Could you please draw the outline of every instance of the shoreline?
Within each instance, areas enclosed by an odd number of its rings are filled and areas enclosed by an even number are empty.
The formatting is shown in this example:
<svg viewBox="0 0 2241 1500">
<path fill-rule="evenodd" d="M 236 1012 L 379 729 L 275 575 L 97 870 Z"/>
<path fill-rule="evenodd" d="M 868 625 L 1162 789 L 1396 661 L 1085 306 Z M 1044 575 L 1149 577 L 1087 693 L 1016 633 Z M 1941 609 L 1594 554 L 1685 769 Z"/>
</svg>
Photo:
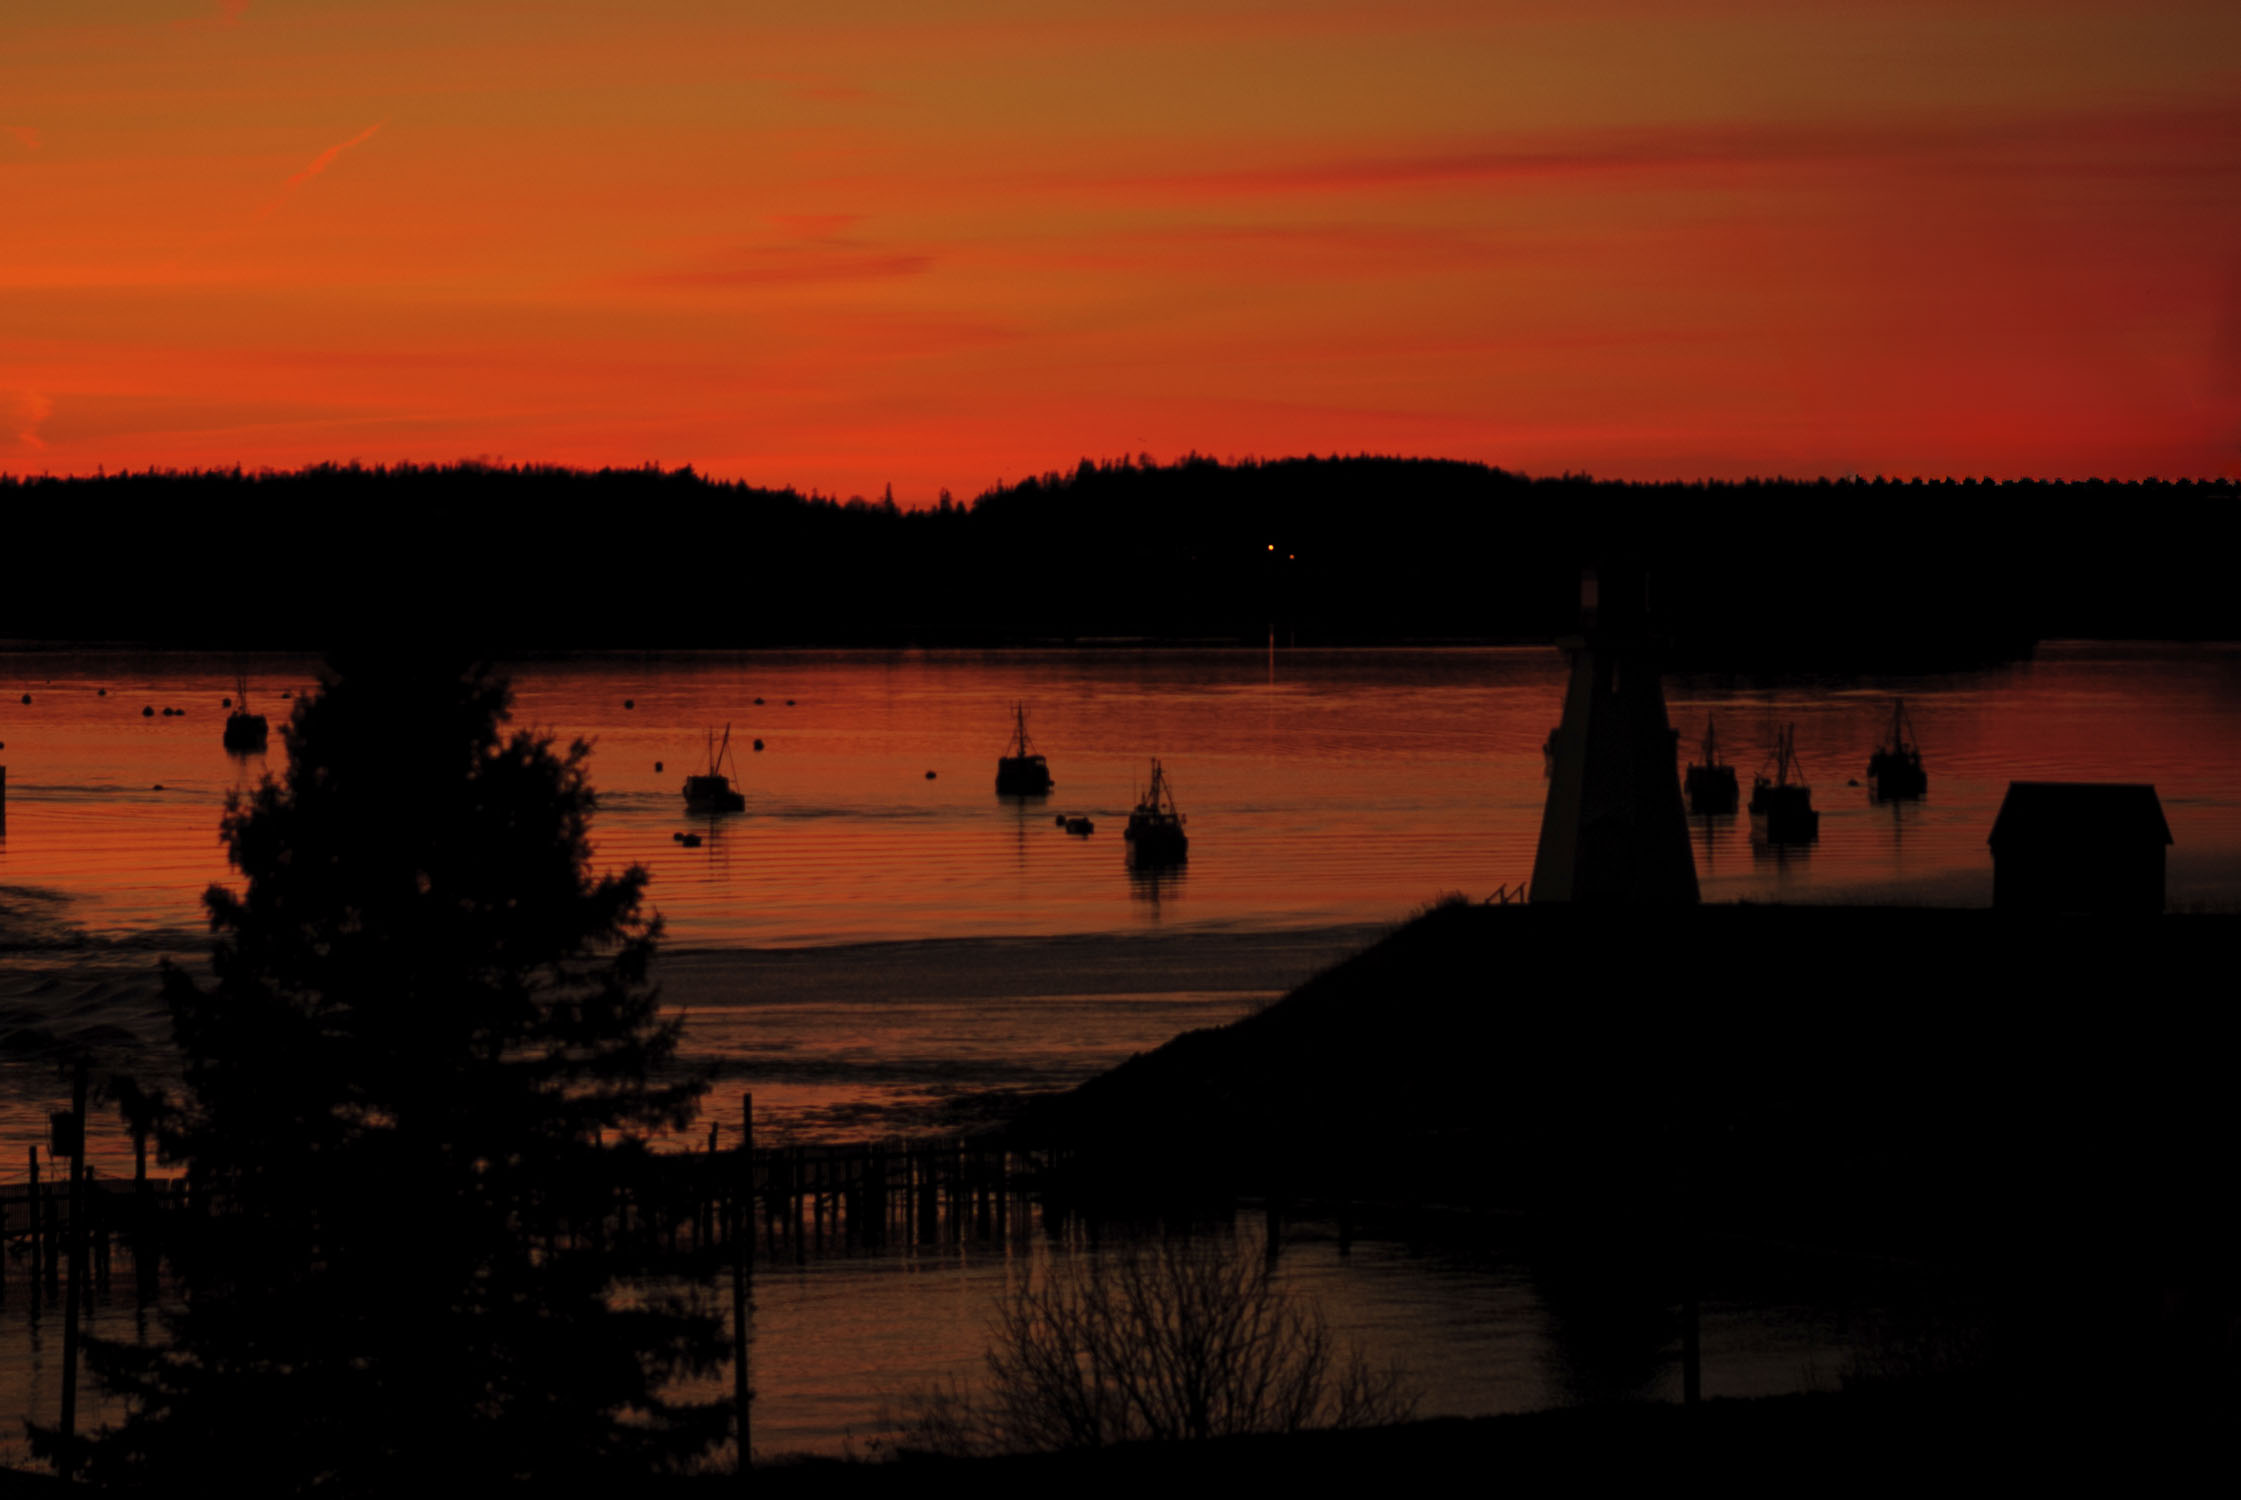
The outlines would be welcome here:
<svg viewBox="0 0 2241 1500">
<path fill-rule="evenodd" d="M 1234 1020 L 1368 946 L 1396 923 L 1275 929 L 906 939 L 786 948 L 683 947 L 658 949 L 650 978 L 663 988 L 665 1009 L 686 1021 L 679 1060 L 715 1070 L 700 1124 L 736 1122 L 740 1092 L 753 1092 L 764 1138 L 862 1139 L 891 1132 L 942 1132 L 983 1119 L 989 1100 L 1064 1089 L 1184 1031 Z M 0 951 L 0 1157 L 17 1164 L 47 1137 L 47 1115 L 68 1097 L 58 1070 L 76 1048 L 90 1052 L 95 1073 L 117 1070 L 161 1076 L 172 1070 L 159 964 L 168 959 L 206 977 L 209 943 L 88 939 Z M 88 1159 L 104 1174 L 131 1172 L 131 1147 L 114 1121 L 96 1119 Z"/>
</svg>

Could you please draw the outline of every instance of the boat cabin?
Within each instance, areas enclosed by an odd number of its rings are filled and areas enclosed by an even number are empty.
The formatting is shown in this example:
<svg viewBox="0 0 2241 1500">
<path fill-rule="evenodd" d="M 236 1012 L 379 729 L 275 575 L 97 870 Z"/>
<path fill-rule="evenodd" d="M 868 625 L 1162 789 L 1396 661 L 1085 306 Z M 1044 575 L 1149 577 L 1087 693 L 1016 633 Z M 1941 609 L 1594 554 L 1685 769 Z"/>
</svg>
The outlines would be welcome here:
<svg viewBox="0 0 2241 1500">
<path fill-rule="evenodd" d="M 1718 760 L 1714 724 L 1708 717 L 1706 734 L 1702 743 L 1703 762 L 1687 765 L 1684 784 L 1691 814 L 1705 816 L 1735 813 L 1739 799 L 1738 784 L 1734 768 Z"/>
<path fill-rule="evenodd" d="M 1763 772 L 1754 778 L 1754 791 L 1749 807 L 1753 840 L 1775 846 L 1817 843 L 1819 812 L 1811 807 L 1811 793 L 1796 756 L 1794 746 L 1794 724 L 1779 729 L 1771 779 Z"/>
<path fill-rule="evenodd" d="M 708 769 L 704 774 L 687 776 L 683 789 L 683 797 L 688 813 L 709 814 L 745 811 L 745 800 L 725 771 L 727 764 L 734 775 L 737 767 L 731 760 L 729 749 L 731 726 L 726 724 L 720 743 L 712 732 L 708 739 Z"/>
<path fill-rule="evenodd" d="M 1181 862 L 1187 857 L 1188 839 L 1184 829 L 1185 818 L 1176 808 L 1160 763 L 1156 758 L 1151 761 L 1151 779 L 1143 797 L 1130 813 L 1124 836 L 1130 847 L 1130 857 L 1138 866 Z"/>
<path fill-rule="evenodd" d="M 1046 796 L 1055 786 L 1044 756 L 1034 750 L 1025 728 L 1023 704 L 1015 704 L 1015 734 L 1000 757 L 996 777 L 996 791 L 1001 796 Z"/>
<path fill-rule="evenodd" d="M 228 752 L 246 754 L 264 751 L 268 746 L 269 728 L 267 718 L 250 710 L 245 671 L 237 674 L 237 697 L 227 705 L 234 709 L 225 720 L 222 735 L 223 748 Z"/>
</svg>

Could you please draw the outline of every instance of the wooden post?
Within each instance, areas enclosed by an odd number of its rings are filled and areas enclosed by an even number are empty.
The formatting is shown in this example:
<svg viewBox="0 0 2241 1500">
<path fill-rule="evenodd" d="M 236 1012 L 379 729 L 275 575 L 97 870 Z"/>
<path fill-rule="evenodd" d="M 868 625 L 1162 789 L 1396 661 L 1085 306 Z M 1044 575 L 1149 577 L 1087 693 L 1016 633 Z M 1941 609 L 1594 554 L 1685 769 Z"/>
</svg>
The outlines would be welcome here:
<svg viewBox="0 0 2241 1500">
<path fill-rule="evenodd" d="M 79 1136 L 76 1153 L 70 1158 L 69 1230 L 69 1276 L 66 1294 L 58 1474 L 65 1485 L 73 1480 L 76 1458 L 75 1448 L 76 1392 L 80 1310 L 83 1304 L 85 1271 L 84 1197 L 85 1157 L 83 1133 L 87 1093 L 86 1064 L 78 1063 L 73 1083 L 73 1111 L 79 1123 Z"/>
<path fill-rule="evenodd" d="M 41 1202 L 41 1187 L 37 1145 L 29 1147 L 29 1168 L 27 1206 L 27 1218 L 32 1256 L 32 1273 L 34 1306 L 37 1300 L 37 1287 L 43 1276 Z"/>
<path fill-rule="evenodd" d="M 147 1172 L 147 1130 L 137 1126 L 134 1130 L 135 1162 L 135 1239 L 133 1252 L 136 1276 L 136 1295 L 143 1303 L 152 1295 L 155 1281 L 153 1203 Z"/>
<path fill-rule="evenodd" d="M 735 1222 L 732 1228 L 732 1301 L 733 1305 L 735 1428 L 738 1453 L 737 1468 L 743 1480 L 751 1466 L 751 1434 L 747 1348 L 747 1278 L 753 1238 L 753 1218 L 752 1093 L 743 1094 L 742 1152 L 747 1191 L 735 1196 Z M 745 1219 L 744 1232 L 737 1220 L 743 1214 Z"/>
<path fill-rule="evenodd" d="M 1680 1220 L 1681 1258 L 1684 1281 L 1684 1297 L 1682 1313 L 1682 1370 L 1684 1406 L 1694 1408 L 1701 1400 L 1699 1277 L 1699 1241 L 1696 1210 L 1696 1187 L 1692 1163 L 1683 1178 Z"/>
<path fill-rule="evenodd" d="M 83 1171 L 89 1208 L 89 1220 L 85 1234 L 91 1237 L 93 1270 L 96 1291 L 104 1294 L 108 1291 L 110 1275 L 110 1245 L 109 1218 L 105 1210 L 92 1209 L 95 1175 L 89 1164 Z"/>
<path fill-rule="evenodd" d="M 43 1231 L 45 1238 L 45 1268 L 47 1292 L 51 1298 L 60 1286 L 64 1242 L 61 1224 L 61 1205 L 68 1188 L 53 1179 L 54 1161 L 50 1150 L 50 1170 L 44 1196 Z"/>
</svg>

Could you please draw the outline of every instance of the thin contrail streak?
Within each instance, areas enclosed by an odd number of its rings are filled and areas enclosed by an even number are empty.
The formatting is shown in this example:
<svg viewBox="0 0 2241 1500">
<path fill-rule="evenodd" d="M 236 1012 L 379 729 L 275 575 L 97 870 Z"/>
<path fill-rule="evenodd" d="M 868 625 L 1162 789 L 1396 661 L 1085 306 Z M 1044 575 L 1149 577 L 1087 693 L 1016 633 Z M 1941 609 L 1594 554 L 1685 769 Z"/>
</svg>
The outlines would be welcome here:
<svg viewBox="0 0 2241 1500">
<path fill-rule="evenodd" d="M 369 127 L 351 138 L 323 151 L 304 169 L 288 178 L 280 194 L 260 212 L 259 218 L 267 217 L 304 184 L 326 170 L 342 153 L 369 140 L 387 124 L 386 120 Z"/>
</svg>

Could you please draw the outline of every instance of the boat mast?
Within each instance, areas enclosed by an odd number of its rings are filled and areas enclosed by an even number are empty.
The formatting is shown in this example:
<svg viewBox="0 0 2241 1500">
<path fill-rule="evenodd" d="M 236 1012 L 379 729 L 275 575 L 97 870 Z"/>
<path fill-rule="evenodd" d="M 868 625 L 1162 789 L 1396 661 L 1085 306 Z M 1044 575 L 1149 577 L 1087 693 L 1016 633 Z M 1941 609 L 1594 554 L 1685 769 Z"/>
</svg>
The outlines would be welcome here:
<svg viewBox="0 0 2241 1500">
<path fill-rule="evenodd" d="M 1794 722 L 1778 733 L 1778 774 L 1777 785 L 1786 787 L 1791 784 L 1790 775 L 1791 770 L 1797 771 L 1797 784 L 1804 785 L 1802 770 L 1795 753 L 1794 744 Z"/>
</svg>

